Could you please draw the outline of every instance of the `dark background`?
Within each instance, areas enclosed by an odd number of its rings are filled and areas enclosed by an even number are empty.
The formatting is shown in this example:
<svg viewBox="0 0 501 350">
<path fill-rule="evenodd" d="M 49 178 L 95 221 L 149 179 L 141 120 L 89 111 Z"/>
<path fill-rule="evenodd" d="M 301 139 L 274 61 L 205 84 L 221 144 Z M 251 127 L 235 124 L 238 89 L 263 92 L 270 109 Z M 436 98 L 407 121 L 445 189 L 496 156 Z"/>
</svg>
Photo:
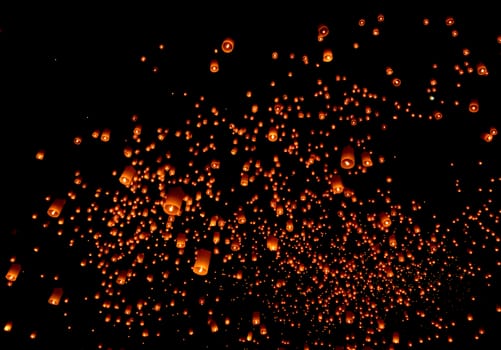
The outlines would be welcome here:
<svg viewBox="0 0 501 350">
<path fill-rule="evenodd" d="M 488 145 L 472 137 L 491 125 L 499 127 L 500 45 L 496 43 L 496 36 L 501 34 L 501 27 L 493 5 L 479 3 L 462 6 L 391 6 L 387 4 L 328 6 L 318 4 L 299 7 L 206 4 L 202 5 L 169 5 L 161 7 L 135 4 L 108 9 L 82 4 L 64 6 L 42 5 L 3 9 L 0 13 L 0 129 L 2 214 L 0 219 L 1 271 L 7 271 L 11 255 L 24 260 L 23 266 L 37 266 L 27 270 L 14 291 L 4 286 L 0 289 L 0 322 L 14 318 L 25 327 L 1 336 L 2 349 L 50 348 L 60 344 L 69 348 L 94 349 L 97 341 L 103 339 L 117 348 L 126 346 L 126 335 L 115 330 L 101 329 L 95 315 L 97 305 L 73 305 L 70 313 L 78 316 L 73 322 L 75 331 L 69 335 L 64 330 L 69 320 L 47 308 L 45 296 L 46 285 L 35 276 L 37 271 L 50 273 L 59 269 L 65 275 L 71 275 L 73 264 L 79 264 L 78 255 L 64 249 L 65 245 L 52 237 L 43 237 L 27 224 L 32 211 L 39 207 L 43 196 L 54 191 L 62 193 L 76 165 L 70 145 L 74 135 L 109 126 L 118 134 L 129 130 L 131 114 L 139 113 L 147 125 L 177 126 L 183 121 L 173 115 L 183 110 L 168 94 L 188 91 L 219 101 L 235 101 L 248 87 L 267 83 L 275 72 L 269 64 L 269 54 L 276 48 L 283 52 L 300 51 L 314 41 L 318 23 L 328 23 L 340 52 L 362 35 L 352 32 L 337 32 L 337 28 L 352 28 L 359 18 L 373 19 L 380 13 L 385 14 L 384 41 L 377 47 L 364 47 L 359 55 L 335 55 L 337 69 L 356 80 L 389 93 L 393 91 L 381 78 L 380 70 L 388 64 L 401 69 L 411 83 L 397 93 L 405 100 L 413 100 L 412 94 L 419 89 L 417 105 L 427 103 L 422 99 L 423 68 L 437 61 L 448 67 L 457 59 L 455 42 L 447 37 L 447 30 L 437 30 L 441 35 L 416 33 L 423 16 L 434 20 L 432 29 L 443 27 L 441 22 L 448 15 L 457 18 L 460 35 L 458 45 L 466 44 L 479 57 L 485 57 L 490 71 L 488 82 L 480 84 L 471 83 L 459 92 L 458 100 L 464 102 L 471 96 L 482 96 L 482 113 L 477 120 L 452 108 L 450 117 L 431 129 L 427 123 L 400 123 L 381 146 L 382 152 L 397 149 L 402 156 L 396 161 L 394 173 L 399 175 L 399 195 L 429 199 L 436 212 L 445 217 L 464 203 L 456 201 L 450 184 L 455 175 L 448 166 L 449 161 L 458 162 L 460 178 L 474 187 L 482 175 L 474 172 L 471 164 L 482 158 L 492 167 L 488 169 L 494 177 L 499 177 L 499 139 Z M 501 324 L 499 314 L 492 313 L 492 305 L 500 303 L 498 283 L 495 287 L 485 291 L 481 286 L 474 292 L 482 302 L 477 306 L 482 317 L 478 322 L 488 329 L 488 334 L 476 342 L 460 330 L 454 331 L 466 346 L 439 344 L 438 349 L 496 349 L 488 345 L 497 339 Z M 235 38 L 236 48 L 231 60 L 223 58 L 218 76 L 209 74 L 208 62 L 223 38 L 228 36 Z M 96 281 L 90 272 L 75 272 L 74 280 L 67 278 L 67 289 L 88 287 L 78 295 L 92 295 Z M 109 153 L 82 155 L 81 161 L 84 165 L 107 170 L 113 149 Z M 237 337 L 226 333 L 227 338 L 197 339 L 209 347 L 240 348 Z M 173 330 L 170 338 L 149 346 L 168 349 L 178 340 Z M 34 154 L 41 148 L 48 150 L 46 162 L 41 166 L 34 161 Z M 40 329 L 40 344 L 29 342 L 29 329 Z M 46 252 L 43 259 L 33 257 L 32 246 L 42 246 Z M 157 49 L 159 42 L 166 45 L 164 52 Z M 159 68 L 159 74 L 152 74 L 153 65 Z M 139 58 L 147 55 L 147 62 L 141 64 Z M 492 210 L 499 214 L 499 208 L 494 202 Z M 131 349 L 138 345 L 132 337 Z M 485 265 L 491 267 L 493 262 L 485 260 Z M 498 266 L 494 278 L 500 278 Z M 477 200 L 472 190 L 472 204 Z"/>
</svg>

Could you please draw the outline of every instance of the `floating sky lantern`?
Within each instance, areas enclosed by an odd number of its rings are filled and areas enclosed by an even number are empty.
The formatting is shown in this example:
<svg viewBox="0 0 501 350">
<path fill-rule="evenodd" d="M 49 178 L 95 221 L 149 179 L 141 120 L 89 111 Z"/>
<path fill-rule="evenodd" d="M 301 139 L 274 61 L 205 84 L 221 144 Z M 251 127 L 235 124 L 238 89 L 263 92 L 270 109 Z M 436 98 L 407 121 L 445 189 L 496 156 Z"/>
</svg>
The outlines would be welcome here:
<svg viewBox="0 0 501 350">
<path fill-rule="evenodd" d="M 66 202 L 66 200 L 62 198 L 56 198 L 51 204 L 48 209 L 47 213 L 50 217 L 55 218 L 59 217 L 64 206 Z"/>
<path fill-rule="evenodd" d="M 207 275 L 209 267 L 212 252 L 206 249 L 199 249 L 196 254 L 196 258 L 195 263 L 193 267 L 193 272 L 198 275 L 202 276 Z"/>
</svg>

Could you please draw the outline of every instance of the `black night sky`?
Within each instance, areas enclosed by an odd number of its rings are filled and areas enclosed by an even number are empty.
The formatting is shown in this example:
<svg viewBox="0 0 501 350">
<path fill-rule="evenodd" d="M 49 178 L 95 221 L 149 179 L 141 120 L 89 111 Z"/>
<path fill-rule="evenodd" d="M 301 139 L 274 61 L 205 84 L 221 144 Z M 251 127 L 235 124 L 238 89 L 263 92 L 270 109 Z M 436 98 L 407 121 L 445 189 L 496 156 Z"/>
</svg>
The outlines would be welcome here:
<svg viewBox="0 0 501 350">
<path fill-rule="evenodd" d="M 181 5 L 175 9 L 137 4 L 108 9 L 83 4 L 0 9 L 0 45 L 2 184 L 0 191 L 3 201 L 0 229 L 0 342 L 0 349 L 331 349 L 495 349 L 501 329 L 501 276 L 499 183 L 501 179 L 499 136 L 499 97 L 501 90 L 501 25 L 493 4 L 436 7 L 423 6 L 353 5 L 334 10 L 329 6 L 311 5 L 289 9 L 278 6 Z M 195 273 L 204 253 L 211 255 L 205 276 Z M 58 216 L 49 216 L 49 206 L 60 198 L 65 202 Z M 169 211 L 172 202 L 178 203 L 178 216 Z M 233 50 L 223 51 L 225 39 L 233 44 Z M 125 169 L 135 170 L 127 181 Z M 344 157 L 355 162 L 345 167 Z M 171 190 L 182 190 L 179 199 Z"/>
</svg>

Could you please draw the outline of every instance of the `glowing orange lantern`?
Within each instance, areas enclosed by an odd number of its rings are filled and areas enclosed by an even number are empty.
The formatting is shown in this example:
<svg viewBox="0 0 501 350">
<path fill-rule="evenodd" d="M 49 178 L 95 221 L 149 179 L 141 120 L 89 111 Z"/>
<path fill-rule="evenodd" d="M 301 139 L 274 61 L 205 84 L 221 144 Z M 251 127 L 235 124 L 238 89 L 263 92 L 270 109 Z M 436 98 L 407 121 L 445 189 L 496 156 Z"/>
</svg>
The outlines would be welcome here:
<svg viewBox="0 0 501 350">
<path fill-rule="evenodd" d="M 490 142 L 492 141 L 494 137 L 491 133 L 484 132 L 481 134 L 481 138 L 486 142 Z"/>
<path fill-rule="evenodd" d="M 241 176 L 241 180 L 240 182 L 241 186 L 245 187 L 248 186 L 249 181 L 249 177 L 248 174 L 242 174 Z"/>
<path fill-rule="evenodd" d="M 52 292 L 48 300 L 49 304 L 54 305 L 59 305 L 59 303 L 63 293 L 63 289 L 59 287 L 55 287 Z"/>
<path fill-rule="evenodd" d="M 252 324 L 255 325 L 259 325 L 260 323 L 260 313 L 258 311 L 254 311 L 256 312 L 253 312 L 252 317 Z"/>
<path fill-rule="evenodd" d="M 176 242 L 176 247 L 180 249 L 181 249 L 185 248 L 186 244 L 186 235 L 184 233 L 180 233 L 177 235 Z"/>
<path fill-rule="evenodd" d="M 267 241 L 267 248 L 271 251 L 277 251 L 278 247 L 278 238 L 273 236 L 268 236 Z"/>
<path fill-rule="evenodd" d="M 240 249 L 240 241 L 237 239 L 233 239 L 231 242 L 231 250 L 234 251 L 239 251 Z"/>
<path fill-rule="evenodd" d="M 365 151 L 364 150 L 361 154 L 362 165 L 366 167 L 370 167 L 373 165 L 373 161 L 372 160 L 369 152 Z"/>
<path fill-rule="evenodd" d="M 223 40 L 221 47 L 223 52 L 226 53 L 230 53 L 233 51 L 234 47 L 234 40 L 231 38 L 227 38 Z"/>
<path fill-rule="evenodd" d="M 391 224 L 391 219 L 389 214 L 382 212 L 384 213 L 380 213 L 380 224 L 385 228 L 389 227 Z"/>
<path fill-rule="evenodd" d="M 136 171 L 134 167 L 130 165 L 127 165 L 120 176 L 119 181 L 126 186 L 129 186 L 132 182 L 133 179 L 136 173 Z"/>
<path fill-rule="evenodd" d="M 215 333 L 216 332 L 218 331 L 218 327 L 217 323 L 213 320 L 212 319 L 209 321 L 210 329 L 211 327 L 211 332 Z"/>
<path fill-rule="evenodd" d="M 383 330 L 385 327 L 385 323 L 383 319 L 378 319 L 377 322 L 378 329 Z"/>
<path fill-rule="evenodd" d="M 66 199 L 57 198 L 59 199 L 55 199 L 50 206 L 47 212 L 50 217 L 56 218 L 60 215 L 64 205 L 66 201 L 64 200 Z"/>
<path fill-rule="evenodd" d="M 120 285 L 124 285 L 126 283 L 127 275 L 127 271 L 124 270 L 120 272 L 116 280 L 116 283 Z"/>
<path fill-rule="evenodd" d="M 477 73 L 479 75 L 485 76 L 488 75 L 488 71 L 486 65 L 483 63 L 478 63 L 476 67 Z"/>
<path fill-rule="evenodd" d="M 215 73 L 219 71 L 219 64 L 217 60 L 216 59 L 212 59 L 214 60 L 211 60 L 210 65 L 210 72 Z"/>
<path fill-rule="evenodd" d="M 21 265 L 17 263 L 13 263 L 9 269 L 6 275 L 6 279 L 9 281 L 13 282 L 17 279 L 18 275 L 21 270 Z"/>
<path fill-rule="evenodd" d="M 479 110 L 479 105 L 478 100 L 474 99 L 475 100 L 470 101 L 468 108 L 469 112 L 473 113 L 477 113 Z"/>
<path fill-rule="evenodd" d="M 45 150 L 40 150 L 36 153 L 35 158 L 38 160 L 43 160 L 45 156 Z"/>
<path fill-rule="evenodd" d="M 177 186 L 169 189 L 169 190 L 163 202 L 163 208 L 166 214 L 177 216 L 181 215 L 182 209 L 182 203 L 184 199 L 185 195 L 184 191 L 178 186 Z"/>
<path fill-rule="evenodd" d="M 101 133 L 101 134 L 100 138 L 102 142 L 108 142 L 110 139 L 110 129 L 105 128 Z"/>
<path fill-rule="evenodd" d="M 214 244 L 218 244 L 220 241 L 220 232 L 214 232 L 213 237 L 213 242 Z"/>
<path fill-rule="evenodd" d="M 329 33 L 329 29 L 326 25 L 322 24 L 320 24 L 317 28 L 317 37 L 318 41 L 323 41 L 323 40 Z"/>
<path fill-rule="evenodd" d="M 399 344 L 400 342 L 400 337 L 399 332 L 396 332 L 396 330 L 393 334 L 392 338 L 392 342 L 395 344 Z"/>
<path fill-rule="evenodd" d="M 244 212 L 242 211 L 240 211 L 237 215 L 237 220 L 238 224 L 245 224 L 246 222 L 246 217 Z"/>
<path fill-rule="evenodd" d="M 354 167 L 355 163 L 355 158 L 354 149 L 351 145 L 347 145 L 342 149 L 341 158 L 341 167 L 344 169 L 350 169 Z"/>
<path fill-rule="evenodd" d="M 332 189 L 334 193 L 335 194 L 339 194 L 343 192 L 344 188 L 344 187 L 341 176 L 336 174 L 337 175 L 333 175 L 332 182 Z"/>
<path fill-rule="evenodd" d="M 278 131 L 275 127 L 271 127 L 268 132 L 268 133 L 267 137 L 269 141 L 274 142 L 278 140 Z"/>
<path fill-rule="evenodd" d="M 196 260 L 194 265 L 193 268 L 194 273 L 202 276 L 207 274 L 211 256 L 211 251 L 204 249 L 199 249 L 197 252 L 196 256 Z"/>
<path fill-rule="evenodd" d="M 331 49 L 327 48 L 325 48 L 323 52 L 323 62 L 331 62 L 333 59 L 333 54 Z"/>
<path fill-rule="evenodd" d="M 5 332 L 10 332 L 12 329 L 13 322 L 11 321 L 7 321 L 3 328 Z"/>
<path fill-rule="evenodd" d="M 389 243 L 390 247 L 395 248 L 397 246 L 397 242 L 395 234 L 392 234 L 389 238 Z"/>
<path fill-rule="evenodd" d="M 353 324 L 355 319 L 355 314 L 351 311 L 346 311 L 345 316 L 345 322 L 348 324 Z"/>
</svg>

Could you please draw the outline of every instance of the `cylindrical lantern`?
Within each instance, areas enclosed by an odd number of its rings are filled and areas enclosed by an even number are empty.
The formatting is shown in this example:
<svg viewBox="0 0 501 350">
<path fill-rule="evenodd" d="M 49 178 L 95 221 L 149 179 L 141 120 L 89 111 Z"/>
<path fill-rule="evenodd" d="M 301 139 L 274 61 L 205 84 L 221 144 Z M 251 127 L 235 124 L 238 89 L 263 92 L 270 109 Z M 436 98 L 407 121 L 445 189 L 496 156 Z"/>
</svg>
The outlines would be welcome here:
<svg viewBox="0 0 501 350">
<path fill-rule="evenodd" d="M 43 160 L 45 156 L 45 150 L 41 149 L 43 150 L 40 150 L 36 153 L 35 158 L 38 160 Z"/>
<path fill-rule="evenodd" d="M 336 174 L 337 175 L 333 175 L 332 182 L 332 189 L 334 193 L 335 194 L 339 194 L 343 192 L 344 188 L 344 187 L 341 176 Z"/>
<path fill-rule="evenodd" d="M 219 71 L 219 64 L 217 60 L 216 59 L 212 59 L 214 60 L 211 60 L 210 65 L 210 72 L 215 73 Z"/>
<path fill-rule="evenodd" d="M 273 236 L 268 236 L 267 239 L 267 248 L 271 251 L 277 251 L 278 247 L 278 238 Z"/>
<path fill-rule="evenodd" d="M 101 132 L 101 134 L 100 138 L 102 142 L 108 142 L 110 139 L 110 129 L 106 128 Z"/>
<path fill-rule="evenodd" d="M 233 239 L 231 242 L 230 246 L 232 251 L 239 251 L 240 249 L 240 241 L 237 239 Z"/>
<path fill-rule="evenodd" d="M 18 275 L 21 270 L 21 265 L 17 263 L 13 263 L 9 269 L 6 275 L 6 279 L 9 281 L 13 282 L 17 279 Z"/>
<path fill-rule="evenodd" d="M 254 313 L 253 311 L 252 318 L 252 324 L 255 325 L 259 325 L 260 323 L 260 312 L 256 311 Z"/>
<path fill-rule="evenodd" d="M 215 321 L 211 319 L 209 322 L 210 328 L 212 330 L 210 331 L 214 333 L 218 331 L 218 326 L 216 322 L 217 321 Z"/>
<path fill-rule="evenodd" d="M 345 314 L 345 320 L 346 324 L 353 324 L 355 319 L 355 314 L 351 311 L 347 310 Z"/>
<path fill-rule="evenodd" d="M 397 242 L 395 234 L 392 234 L 389 238 L 389 243 L 390 247 L 395 248 L 397 246 Z"/>
<path fill-rule="evenodd" d="M 490 142 L 492 141 L 494 137 L 491 133 L 490 133 L 485 132 L 481 133 L 481 138 L 486 142 Z"/>
<path fill-rule="evenodd" d="M 237 220 L 238 224 L 245 224 L 246 222 L 246 217 L 244 212 L 240 211 L 237 215 Z"/>
<path fill-rule="evenodd" d="M 136 171 L 134 167 L 130 165 L 127 165 L 124 169 L 119 179 L 120 182 L 126 186 L 128 186 L 131 184 L 134 177 L 136 173 Z"/>
<path fill-rule="evenodd" d="M 65 200 L 65 199 L 58 198 L 53 201 L 48 210 L 47 213 L 50 217 L 56 218 L 60 215 L 64 205 L 66 201 Z"/>
<path fill-rule="evenodd" d="M 479 103 L 477 99 L 474 99 L 470 101 L 468 108 L 469 112 L 473 113 L 477 113 L 479 110 Z"/>
<path fill-rule="evenodd" d="M 333 59 L 333 54 L 331 49 L 329 48 L 325 48 L 323 52 L 323 62 L 331 62 Z"/>
<path fill-rule="evenodd" d="M 344 169 L 349 169 L 353 168 L 355 164 L 355 160 L 354 149 L 351 145 L 347 145 L 342 149 L 341 158 L 341 167 Z"/>
<path fill-rule="evenodd" d="M 389 214 L 387 213 L 382 212 L 379 216 L 380 218 L 380 224 L 385 228 L 389 227 L 391 224 L 391 219 Z"/>
<path fill-rule="evenodd" d="M 319 24 L 317 28 L 317 37 L 318 41 L 323 41 L 323 40 L 329 33 L 329 27 L 324 24 Z"/>
<path fill-rule="evenodd" d="M 176 247 L 180 249 L 181 249 L 185 248 L 186 244 L 186 235 L 183 233 L 178 233 L 176 240 Z"/>
<path fill-rule="evenodd" d="M 224 53 L 230 53 L 233 51 L 234 47 L 234 40 L 231 38 L 225 38 L 222 43 L 221 48 Z"/>
<path fill-rule="evenodd" d="M 369 152 L 365 151 L 364 150 L 361 154 L 362 165 L 366 167 L 371 167 L 373 164 L 371 157 Z"/>
<path fill-rule="evenodd" d="M 55 287 L 57 288 L 54 288 L 48 300 L 49 304 L 54 305 L 58 305 L 62 296 L 63 292 L 63 289 L 59 287 Z"/>
<path fill-rule="evenodd" d="M 277 141 L 278 137 L 278 131 L 275 127 L 271 127 L 268 132 L 268 133 L 267 137 L 269 141 L 273 142 Z"/>
<path fill-rule="evenodd" d="M 392 341 L 395 344 L 399 344 L 400 342 L 400 337 L 399 332 L 395 332 L 397 331 L 393 332 Z"/>
<path fill-rule="evenodd" d="M 213 242 L 214 244 L 218 244 L 220 241 L 220 232 L 214 232 L 213 237 Z"/>
<path fill-rule="evenodd" d="M 378 319 L 377 322 L 378 329 L 383 330 L 385 327 L 385 321 L 382 319 Z"/>
<path fill-rule="evenodd" d="M 3 330 L 6 332 L 10 332 L 12 330 L 13 322 L 11 321 L 7 321 L 4 326 Z"/>
<path fill-rule="evenodd" d="M 116 283 L 120 285 L 124 285 L 126 282 L 127 276 L 127 272 L 126 270 L 122 270 L 118 275 L 117 280 L 116 278 Z"/>
<path fill-rule="evenodd" d="M 476 67 L 477 73 L 478 75 L 482 75 L 484 76 L 488 75 L 488 71 L 486 65 L 484 63 L 480 62 L 481 63 L 478 63 Z"/>
<path fill-rule="evenodd" d="M 182 204 L 185 194 L 181 187 L 177 186 L 169 189 L 169 190 L 163 202 L 163 208 L 166 214 L 177 216 L 181 215 L 182 208 Z"/>
<path fill-rule="evenodd" d="M 294 230 L 294 226 L 293 221 L 294 220 L 291 219 L 287 220 L 286 225 L 286 231 L 288 232 L 292 232 Z"/>
<path fill-rule="evenodd" d="M 197 251 L 195 263 L 193 267 L 193 270 L 195 274 L 200 275 L 202 276 L 207 274 L 211 256 L 211 251 L 204 249 L 200 249 Z"/>
<path fill-rule="evenodd" d="M 241 175 L 241 180 L 240 182 L 241 186 L 245 187 L 248 186 L 249 181 L 249 177 L 247 173 L 246 175 L 245 173 Z"/>
</svg>

